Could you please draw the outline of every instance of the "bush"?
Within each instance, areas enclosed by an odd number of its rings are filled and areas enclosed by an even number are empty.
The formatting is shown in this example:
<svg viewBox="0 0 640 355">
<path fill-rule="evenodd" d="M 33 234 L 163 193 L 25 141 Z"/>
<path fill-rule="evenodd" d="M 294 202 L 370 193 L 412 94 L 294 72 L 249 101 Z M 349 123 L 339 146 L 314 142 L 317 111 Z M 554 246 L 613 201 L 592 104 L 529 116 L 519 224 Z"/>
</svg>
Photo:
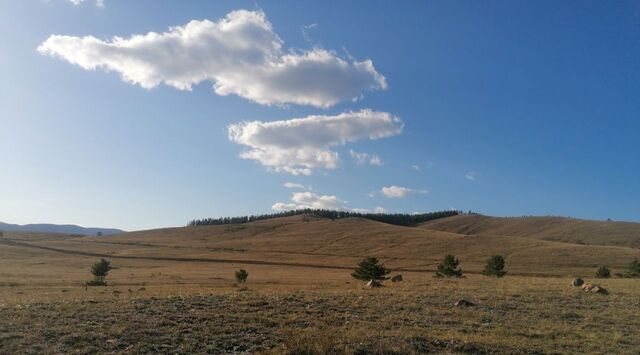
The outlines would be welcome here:
<svg viewBox="0 0 640 355">
<path fill-rule="evenodd" d="M 241 269 L 235 272 L 235 278 L 238 283 L 244 283 L 247 281 L 248 275 L 249 275 L 247 271 L 243 269 Z"/>
<path fill-rule="evenodd" d="M 92 267 L 91 272 L 94 276 L 94 280 L 90 281 L 85 284 L 88 286 L 106 286 L 106 282 L 105 279 L 109 272 L 112 268 L 109 261 L 108 261 L 103 258 L 101 260 L 95 263 Z"/>
<path fill-rule="evenodd" d="M 495 276 L 499 278 L 504 276 L 508 272 L 504 271 L 505 264 L 505 260 L 503 256 L 499 255 L 493 255 L 488 261 L 482 273 L 486 276 Z"/>
<path fill-rule="evenodd" d="M 640 260 L 636 258 L 629 264 L 629 273 L 633 276 L 640 276 Z"/>
<path fill-rule="evenodd" d="M 436 272 L 434 276 L 439 278 L 446 277 L 462 277 L 463 273 L 461 269 L 458 268 L 460 262 L 455 256 L 451 254 L 447 254 L 444 258 L 443 263 L 439 264 Z"/>
<path fill-rule="evenodd" d="M 601 278 L 609 278 L 611 275 L 610 269 L 606 266 L 602 265 L 604 266 L 600 266 L 596 272 L 596 277 Z"/>
<path fill-rule="evenodd" d="M 390 270 L 384 267 L 384 265 L 380 264 L 378 259 L 374 257 L 366 257 L 359 263 L 357 267 L 351 275 L 354 278 L 363 281 L 375 281 L 379 282 L 388 279 L 387 275 L 390 273 Z"/>
</svg>

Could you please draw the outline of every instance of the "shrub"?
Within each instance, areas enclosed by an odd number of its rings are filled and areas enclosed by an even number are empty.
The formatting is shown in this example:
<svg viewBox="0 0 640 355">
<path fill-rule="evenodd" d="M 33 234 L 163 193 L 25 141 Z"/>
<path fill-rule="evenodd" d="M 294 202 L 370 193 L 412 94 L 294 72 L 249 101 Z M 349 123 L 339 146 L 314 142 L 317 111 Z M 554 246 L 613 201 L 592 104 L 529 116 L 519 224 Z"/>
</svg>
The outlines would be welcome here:
<svg viewBox="0 0 640 355">
<path fill-rule="evenodd" d="M 487 276 L 495 276 L 499 278 L 504 276 L 508 272 L 504 271 L 505 265 L 505 260 L 503 256 L 499 255 L 494 255 L 488 260 L 486 265 L 482 273 Z"/>
<path fill-rule="evenodd" d="M 357 267 L 351 275 L 354 278 L 363 281 L 375 281 L 379 282 L 388 279 L 387 275 L 390 273 L 390 270 L 384 267 L 384 265 L 380 264 L 378 259 L 374 257 L 366 257 L 359 263 Z"/>
<path fill-rule="evenodd" d="M 606 266 L 602 265 L 604 266 L 600 266 L 596 272 L 596 277 L 601 278 L 609 278 L 611 275 L 610 269 Z"/>
<path fill-rule="evenodd" d="M 90 281 L 85 284 L 88 286 L 104 286 L 107 284 L 105 279 L 109 272 L 112 268 L 109 261 L 108 261 L 103 258 L 94 264 L 91 269 L 91 272 L 94 276 L 94 280 Z"/>
<path fill-rule="evenodd" d="M 632 276 L 640 276 L 640 260 L 636 258 L 629 264 L 629 272 L 631 275 Z"/>
<path fill-rule="evenodd" d="M 243 269 L 241 269 L 235 272 L 235 278 L 238 283 L 244 283 L 247 281 L 248 275 L 249 275 L 247 271 Z"/>
<path fill-rule="evenodd" d="M 462 270 L 458 268 L 459 264 L 459 260 L 455 256 L 451 254 L 447 254 L 444 258 L 443 263 L 439 264 L 436 272 L 434 276 L 439 278 L 446 277 L 460 277 L 463 275 Z"/>
</svg>

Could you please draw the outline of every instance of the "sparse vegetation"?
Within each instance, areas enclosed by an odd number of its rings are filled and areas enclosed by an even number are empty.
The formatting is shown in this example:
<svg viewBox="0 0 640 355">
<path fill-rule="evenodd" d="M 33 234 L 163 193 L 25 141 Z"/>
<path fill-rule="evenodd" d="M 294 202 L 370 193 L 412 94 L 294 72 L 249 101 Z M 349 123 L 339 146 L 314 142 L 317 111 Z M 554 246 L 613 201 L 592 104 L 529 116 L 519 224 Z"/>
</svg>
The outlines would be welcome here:
<svg viewBox="0 0 640 355">
<path fill-rule="evenodd" d="M 238 283 L 244 283 L 246 282 L 249 275 L 247 271 L 243 269 L 242 269 L 235 271 L 235 278 Z"/>
<path fill-rule="evenodd" d="M 109 261 L 103 258 L 94 264 L 91 269 L 91 273 L 95 276 L 93 280 L 87 282 L 87 286 L 106 286 L 107 284 L 105 279 L 109 272 L 112 268 Z"/>
<path fill-rule="evenodd" d="M 504 276 L 508 272 L 504 271 L 505 265 L 505 260 L 503 256 L 499 255 L 493 255 L 487 262 L 483 271 L 484 276 L 495 276 L 499 278 Z"/>
<path fill-rule="evenodd" d="M 611 276 L 611 272 L 609 268 L 608 267 L 603 265 L 598 268 L 596 272 L 596 277 L 599 278 L 608 278 Z"/>
<path fill-rule="evenodd" d="M 632 277 L 636 277 L 640 276 L 640 259 L 635 258 L 637 259 L 632 260 L 629 265 L 629 272 Z"/>
<path fill-rule="evenodd" d="M 447 277 L 462 277 L 463 273 L 459 267 L 459 260 L 455 256 L 451 254 L 447 254 L 444 258 L 442 263 L 438 265 L 437 270 L 434 276 L 438 278 Z"/>
<path fill-rule="evenodd" d="M 384 265 L 380 264 L 378 259 L 374 257 L 367 257 L 359 263 L 357 267 L 351 275 L 354 278 L 363 281 L 371 281 L 380 283 L 388 278 L 387 275 L 391 272 Z"/>
</svg>

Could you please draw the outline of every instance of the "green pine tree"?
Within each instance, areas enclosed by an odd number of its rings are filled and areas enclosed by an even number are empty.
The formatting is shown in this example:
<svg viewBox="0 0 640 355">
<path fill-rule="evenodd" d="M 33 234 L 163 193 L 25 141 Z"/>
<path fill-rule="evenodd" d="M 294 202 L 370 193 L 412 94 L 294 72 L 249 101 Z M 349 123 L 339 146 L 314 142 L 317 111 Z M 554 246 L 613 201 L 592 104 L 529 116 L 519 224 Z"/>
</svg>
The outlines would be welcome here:
<svg viewBox="0 0 640 355">
<path fill-rule="evenodd" d="M 442 263 L 438 265 L 437 271 L 434 276 L 439 278 L 446 277 L 462 277 L 462 270 L 458 268 L 459 264 L 459 260 L 453 255 L 447 254 L 444 258 Z"/>
<path fill-rule="evenodd" d="M 505 265 L 505 260 L 503 256 L 499 255 L 494 255 L 488 260 L 486 265 L 482 273 L 487 276 L 495 276 L 499 278 L 504 276 L 508 272 L 504 271 Z"/>
<path fill-rule="evenodd" d="M 105 279 L 109 272 L 112 268 L 109 261 L 108 261 L 101 257 L 101 260 L 97 262 L 92 266 L 91 271 L 94 276 L 94 280 L 88 282 L 87 285 L 94 286 L 103 286 L 107 284 Z"/>
<path fill-rule="evenodd" d="M 235 275 L 236 281 L 239 283 L 244 283 L 247 281 L 248 275 L 249 275 L 247 271 L 243 269 L 241 269 L 237 271 L 236 270 Z"/>
<path fill-rule="evenodd" d="M 391 271 L 383 266 L 385 265 L 380 264 L 378 259 L 374 257 L 367 257 L 361 261 L 358 266 L 351 275 L 353 278 L 364 281 L 371 281 L 371 280 L 379 282 L 387 279 L 387 276 Z"/>
</svg>

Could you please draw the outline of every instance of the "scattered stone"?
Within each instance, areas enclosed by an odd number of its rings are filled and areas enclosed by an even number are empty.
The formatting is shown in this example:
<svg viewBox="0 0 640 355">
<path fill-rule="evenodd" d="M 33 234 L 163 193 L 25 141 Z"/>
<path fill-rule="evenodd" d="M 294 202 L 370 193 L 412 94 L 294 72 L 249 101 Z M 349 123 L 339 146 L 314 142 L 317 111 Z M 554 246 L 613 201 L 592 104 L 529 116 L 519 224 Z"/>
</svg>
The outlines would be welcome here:
<svg viewBox="0 0 640 355">
<path fill-rule="evenodd" d="M 114 290 L 112 293 L 115 295 L 117 295 L 121 293 L 122 292 L 118 290 Z"/>
<path fill-rule="evenodd" d="M 464 299 L 460 299 L 454 303 L 454 306 L 459 307 L 474 307 L 477 306 L 473 303 L 469 301 Z"/>
<path fill-rule="evenodd" d="M 403 276 L 399 274 L 394 276 L 391 279 L 392 282 L 394 283 L 403 281 Z"/>
<path fill-rule="evenodd" d="M 147 289 L 145 287 L 141 287 L 137 290 L 140 291 L 144 291 Z"/>
<path fill-rule="evenodd" d="M 604 288 L 598 285 L 592 284 L 585 284 L 582 286 L 582 290 L 586 292 L 597 293 L 604 294 L 608 294 L 608 291 Z"/>
<path fill-rule="evenodd" d="M 583 285 L 584 284 L 584 280 L 580 278 L 574 278 L 571 283 L 571 286 L 575 287 L 579 287 Z"/>
<path fill-rule="evenodd" d="M 367 287 L 372 288 L 378 288 L 382 286 L 382 285 L 379 281 L 375 280 L 370 280 L 366 285 Z"/>
</svg>

